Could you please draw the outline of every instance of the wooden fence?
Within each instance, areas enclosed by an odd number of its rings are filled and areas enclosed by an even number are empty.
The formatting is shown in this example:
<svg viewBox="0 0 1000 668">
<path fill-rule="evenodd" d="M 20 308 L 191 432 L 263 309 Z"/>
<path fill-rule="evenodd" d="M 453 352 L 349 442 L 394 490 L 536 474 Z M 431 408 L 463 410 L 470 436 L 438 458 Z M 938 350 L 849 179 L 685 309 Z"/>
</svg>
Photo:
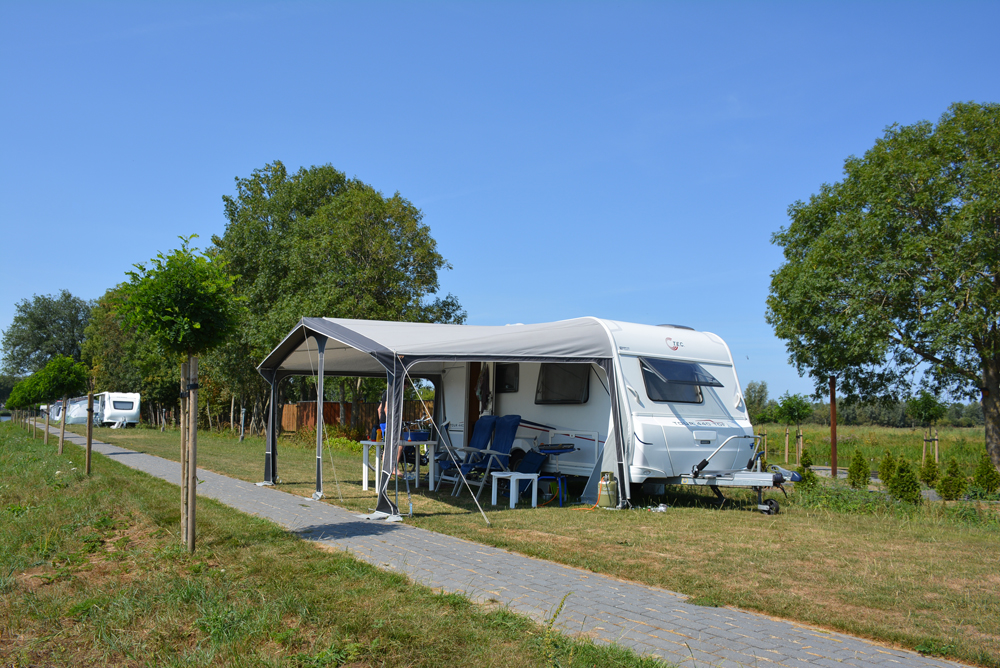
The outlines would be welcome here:
<svg viewBox="0 0 1000 668">
<path fill-rule="evenodd" d="M 316 424 L 316 401 L 283 405 L 281 427 L 283 432 L 295 432 L 301 429 L 314 429 Z M 378 403 L 360 403 L 358 407 L 358 426 L 365 432 L 377 423 Z M 424 416 L 424 404 L 433 415 L 433 401 L 405 400 L 403 408 L 403 421 L 416 420 Z M 326 425 L 340 424 L 340 402 L 323 402 L 323 420 Z M 346 424 L 351 425 L 352 404 L 348 402 L 344 404 Z"/>
</svg>

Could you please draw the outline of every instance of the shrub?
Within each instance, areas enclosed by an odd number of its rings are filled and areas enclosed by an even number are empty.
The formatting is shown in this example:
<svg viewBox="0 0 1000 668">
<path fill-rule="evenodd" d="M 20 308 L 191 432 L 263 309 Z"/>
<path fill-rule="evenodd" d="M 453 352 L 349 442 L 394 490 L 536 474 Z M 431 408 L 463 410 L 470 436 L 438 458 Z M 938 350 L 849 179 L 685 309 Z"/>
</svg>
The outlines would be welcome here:
<svg viewBox="0 0 1000 668">
<path fill-rule="evenodd" d="M 1000 487 L 1000 475 L 993 463 L 988 453 L 984 452 L 975 470 L 973 478 L 975 485 L 981 489 L 987 494 L 995 494 Z"/>
<path fill-rule="evenodd" d="M 800 465 L 797 470 L 803 479 L 797 484 L 801 489 L 808 490 L 814 489 L 818 484 L 818 478 L 811 468 L 812 462 L 811 457 L 807 449 L 803 448 L 800 461 Z"/>
<path fill-rule="evenodd" d="M 870 467 L 860 448 L 856 448 L 848 469 L 848 484 L 855 489 L 867 489 L 871 475 Z"/>
<path fill-rule="evenodd" d="M 932 456 L 927 456 L 919 472 L 919 479 L 929 487 L 933 488 L 935 485 L 939 476 L 939 470 L 936 462 Z"/>
<path fill-rule="evenodd" d="M 345 452 L 360 453 L 362 450 L 362 446 L 358 441 L 339 436 L 330 436 L 325 439 L 324 444 L 332 450 Z"/>
<path fill-rule="evenodd" d="M 908 462 L 901 458 L 895 469 L 895 471 L 888 485 L 888 492 L 894 498 L 907 503 L 915 504 L 919 504 L 922 498 L 921 496 L 920 485 L 915 472 Z"/>
<path fill-rule="evenodd" d="M 958 463 L 954 458 L 949 461 L 946 473 L 939 481 L 936 488 L 937 493 L 945 500 L 955 500 L 963 497 L 967 487 L 967 481 L 961 474 Z"/>
<path fill-rule="evenodd" d="M 897 462 L 890 451 L 887 449 L 878 467 L 878 475 L 880 480 L 883 485 L 889 485 L 896 472 L 897 466 Z"/>
</svg>

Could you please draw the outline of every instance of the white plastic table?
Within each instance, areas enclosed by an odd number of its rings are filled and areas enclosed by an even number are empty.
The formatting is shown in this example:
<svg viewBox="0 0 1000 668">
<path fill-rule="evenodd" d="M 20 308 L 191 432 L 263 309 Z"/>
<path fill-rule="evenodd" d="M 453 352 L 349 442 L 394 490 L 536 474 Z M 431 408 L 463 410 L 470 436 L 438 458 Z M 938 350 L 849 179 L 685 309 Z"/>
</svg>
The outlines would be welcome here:
<svg viewBox="0 0 1000 668">
<path fill-rule="evenodd" d="M 530 480 L 532 487 L 532 508 L 537 507 L 537 489 L 538 473 L 505 472 L 499 471 L 497 472 L 492 472 L 493 479 L 492 488 L 492 505 L 497 505 L 497 499 L 498 479 L 509 479 L 510 495 L 510 508 L 515 508 L 516 501 L 518 497 L 519 485 L 519 480 Z"/>
<path fill-rule="evenodd" d="M 378 487 L 381 474 L 381 452 L 384 441 L 366 441 L 360 441 L 362 446 L 363 464 L 363 490 L 369 490 L 369 470 L 374 471 L 376 487 Z M 437 472 L 435 459 L 437 441 L 403 441 L 401 445 L 410 445 L 417 446 L 417 453 L 415 469 L 415 488 L 419 488 L 420 469 L 419 456 L 419 445 L 425 445 L 429 461 L 428 466 L 428 486 L 433 491 Z M 375 458 L 376 466 L 370 465 L 370 451 L 373 446 L 376 452 Z"/>
</svg>

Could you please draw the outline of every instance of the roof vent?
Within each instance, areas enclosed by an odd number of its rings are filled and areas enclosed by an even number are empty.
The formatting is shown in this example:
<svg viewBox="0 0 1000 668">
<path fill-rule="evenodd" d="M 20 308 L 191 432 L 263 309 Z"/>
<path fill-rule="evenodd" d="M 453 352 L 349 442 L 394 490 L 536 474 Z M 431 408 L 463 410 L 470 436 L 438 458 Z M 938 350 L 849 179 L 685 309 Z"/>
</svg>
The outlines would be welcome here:
<svg viewBox="0 0 1000 668">
<path fill-rule="evenodd" d="M 681 329 L 693 331 L 697 331 L 694 328 L 686 326 L 673 324 L 660 324 L 656 326 L 665 327 Z"/>
</svg>

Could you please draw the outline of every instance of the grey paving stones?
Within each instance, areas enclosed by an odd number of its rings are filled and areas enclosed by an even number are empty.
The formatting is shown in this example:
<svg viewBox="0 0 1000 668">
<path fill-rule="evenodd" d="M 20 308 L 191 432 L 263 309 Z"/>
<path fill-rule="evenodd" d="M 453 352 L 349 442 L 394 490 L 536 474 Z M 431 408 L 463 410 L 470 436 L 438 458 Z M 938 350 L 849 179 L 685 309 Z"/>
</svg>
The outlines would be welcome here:
<svg viewBox="0 0 1000 668">
<path fill-rule="evenodd" d="M 645 585 L 631 583 L 408 526 L 367 520 L 336 506 L 226 477 L 199 469 L 198 493 L 239 510 L 271 520 L 308 540 L 352 553 L 356 558 L 433 588 L 463 594 L 478 602 L 497 601 L 541 621 L 550 618 L 565 596 L 565 604 L 555 625 L 564 632 L 627 646 L 640 653 L 660 657 L 681 666 L 746 667 L 859 666 L 941 667 L 959 664 L 883 646 L 868 641 L 736 609 L 704 607 L 686 603 L 683 595 Z M 95 441 L 93 451 L 178 485 L 180 476 L 178 463 Z M 82 446 L 83 437 L 66 435 L 70 441 Z"/>
</svg>

